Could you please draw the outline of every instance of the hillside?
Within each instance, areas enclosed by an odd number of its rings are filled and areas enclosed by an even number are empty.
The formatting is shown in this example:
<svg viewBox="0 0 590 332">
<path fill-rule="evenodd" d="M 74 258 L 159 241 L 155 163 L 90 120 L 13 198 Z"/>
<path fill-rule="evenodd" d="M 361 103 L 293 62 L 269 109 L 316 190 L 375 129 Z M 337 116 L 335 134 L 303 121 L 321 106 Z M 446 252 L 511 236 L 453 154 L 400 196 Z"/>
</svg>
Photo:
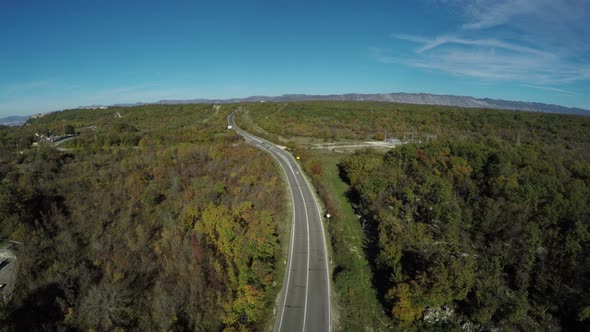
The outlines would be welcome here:
<svg viewBox="0 0 590 332">
<path fill-rule="evenodd" d="M 287 94 L 273 97 L 265 96 L 253 96 L 245 98 L 219 99 L 167 100 L 162 100 L 155 103 L 158 104 L 208 103 L 265 102 L 285 102 L 308 101 L 371 101 L 390 102 L 410 104 L 430 105 L 453 106 L 468 108 L 476 108 L 514 110 L 548 113 L 573 114 L 589 116 L 590 111 L 578 108 L 572 108 L 556 105 L 531 102 L 511 101 L 492 99 L 487 98 L 483 99 L 465 96 L 439 95 L 423 93 L 396 93 L 374 94 L 361 94 L 349 93 L 351 94 L 331 95 L 321 95 Z"/>
<path fill-rule="evenodd" d="M 590 118 L 578 116 L 372 102 L 325 102 L 261 103 L 245 105 L 242 121 L 274 140 L 290 146 L 301 159 L 328 211 L 333 215 L 329 225 L 335 265 L 333 280 L 342 312 L 356 320 L 342 324 L 352 330 L 383 326 L 381 313 L 373 307 L 378 301 L 392 330 L 417 331 L 464 330 L 468 331 L 489 330 L 525 331 L 544 330 L 587 331 L 590 323 L 590 273 Z M 405 138 L 402 145 L 386 150 L 361 149 L 353 153 L 337 153 L 318 148 L 318 141 L 329 147 L 340 142 L 362 142 L 393 137 Z M 333 190 L 342 180 L 349 188 Z M 376 295 L 365 288 L 371 282 Z M 351 218 L 346 210 L 353 210 L 356 215 Z M 343 207 L 341 202 L 347 200 L 350 208 Z"/>
<path fill-rule="evenodd" d="M 31 121 L 29 126 L 0 129 L 0 239 L 8 238 L 22 243 L 19 249 L 20 272 L 13 298 L 7 305 L 0 305 L 0 331 L 65 330 L 244 330 L 261 329 L 272 317 L 272 309 L 282 278 L 281 234 L 285 233 L 285 192 L 281 183 L 281 174 L 270 156 L 244 143 L 235 132 L 226 130 L 226 117 L 231 109 L 199 105 L 171 106 L 152 105 L 139 107 L 102 110 L 75 110 L 53 113 Z M 62 133 L 70 125 L 81 135 L 57 147 L 40 141 L 38 146 L 31 145 L 36 134 Z"/>
<path fill-rule="evenodd" d="M 29 118 L 29 116 L 8 116 L 10 117 L 0 118 L 0 125 L 9 126 L 19 126 L 25 123 Z"/>
</svg>

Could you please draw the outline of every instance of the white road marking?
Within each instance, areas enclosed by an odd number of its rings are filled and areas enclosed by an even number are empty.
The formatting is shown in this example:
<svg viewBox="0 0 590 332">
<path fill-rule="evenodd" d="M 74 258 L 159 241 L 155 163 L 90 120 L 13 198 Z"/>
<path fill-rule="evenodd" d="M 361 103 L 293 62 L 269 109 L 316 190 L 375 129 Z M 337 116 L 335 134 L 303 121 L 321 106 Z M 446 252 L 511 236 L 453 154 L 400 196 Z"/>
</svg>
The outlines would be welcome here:
<svg viewBox="0 0 590 332">
<path fill-rule="evenodd" d="M 291 196 L 292 203 L 293 209 L 291 237 L 290 249 L 289 258 L 289 264 L 287 272 L 287 281 L 284 294 L 282 310 L 281 311 L 281 318 L 280 316 L 278 331 L 281 330 L 288 293 L 290 279 L 290 275 L 292 267 L 292 262 L 294 240 L 295 232 L 296 228 L 295 207 L 295 202 L 292 189 L 289 181 L 288 176 L 284 167 L 281 167 L 285 174 L 288 185 L 290 189 L 289 191 Z"/>
<path fill-rule="evenodd" d="M 294 178 L 301 196 L 304 207 L 305 214 L 306 218 L 307 238 L 307 256 L 306 287 L 303 322 L 303 331 L 305 331 L 306 318 L 307 310 L 308 297 L 309 283 L 309 275 L 310 253 L 309 228 L 309 218 L 307 210 L 307 206 L 305 202 L 305 197 L 302 190 L 301 191 L 301 186 L 296 176 L 294 175 Z M 288 160 L 288 157 L 281 155 L 282 158 L 287 161 L 287 164 L 292 173 L 292 174 L 296 173 Z M 282 319 L 279 325 L 279 326 L 283 325 L 282 324 Z M 279 330 L 280 331 L 280 326 Z"/>
<path fill-rule="evenodd" d="M 332 331 L 331 330 L 331 294 L 330 277 L 329 273 L 328 254 L 325 236 L 324 230 L 324 226 L 322 220 L 321 212 L 319 207 L 317 198 L 315 194 L 311 189 L 312 187 L 306 177 L 304 175 L 304 178 L 307 183 L 315 202 L 314 202 L 318 213 L 322 234 L 322 238 L 325 254 L 326 278 L 328 290 L 328 332 Z M 331 264 L 331 259 L 330 262 Z"/>
</svg>

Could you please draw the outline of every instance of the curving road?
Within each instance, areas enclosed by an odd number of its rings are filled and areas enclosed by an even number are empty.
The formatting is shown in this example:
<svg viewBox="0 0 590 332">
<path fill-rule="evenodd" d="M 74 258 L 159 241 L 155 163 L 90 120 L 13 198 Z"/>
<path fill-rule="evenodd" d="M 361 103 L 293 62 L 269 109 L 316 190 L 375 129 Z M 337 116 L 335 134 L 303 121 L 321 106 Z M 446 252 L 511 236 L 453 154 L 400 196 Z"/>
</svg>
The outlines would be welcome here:
<svg viewBox="0 0 590 332">
<path fill-rule="evenodd" d="M 331 331 L 331 313 L 329 273 L 326 243 L 320 210 L 310 185 L 302 173 L 298 164 L 291 154 L 270 142 L 250 134 L 240 129 L 235 125 L 233 112 L 228 117 L 228 122 L 245 140 L 261 149 L 267 150 L 280 164 L 286 176 L 292 199 L 293 211 L 293 221 L 287 268 L 277 310 L 277 318 L 274 331 Z"/>
</svg>

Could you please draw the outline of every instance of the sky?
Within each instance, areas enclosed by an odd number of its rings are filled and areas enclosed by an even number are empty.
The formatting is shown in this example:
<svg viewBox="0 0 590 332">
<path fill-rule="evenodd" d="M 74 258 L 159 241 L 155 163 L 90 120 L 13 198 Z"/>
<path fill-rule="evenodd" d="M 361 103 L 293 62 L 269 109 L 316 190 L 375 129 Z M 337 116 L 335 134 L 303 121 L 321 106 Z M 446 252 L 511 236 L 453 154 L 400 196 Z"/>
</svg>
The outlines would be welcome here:
<svg viewBox="0 0 590 332">
<path fill-rule="evenodd" d="M 176 1 L 0 0 L 0 116 L 34 114 L 86 105 L 145 102 L 169 99 L 225 98 L 257 95 L 359 93 L 422 92 L 550 103 L 590 109 L 590 0 L 498 0 L 332 1 Z"/>
</svg>

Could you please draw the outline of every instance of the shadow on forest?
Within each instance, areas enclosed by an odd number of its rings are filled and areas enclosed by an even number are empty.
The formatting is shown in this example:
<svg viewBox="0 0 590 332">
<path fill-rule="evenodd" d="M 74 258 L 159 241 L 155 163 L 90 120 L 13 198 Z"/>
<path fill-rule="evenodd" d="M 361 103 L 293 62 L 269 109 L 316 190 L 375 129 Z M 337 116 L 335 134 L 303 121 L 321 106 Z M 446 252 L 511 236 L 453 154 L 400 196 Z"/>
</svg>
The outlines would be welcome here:
<svg viewBox="0 0 590 332">
<path fill-rule="evenodd" d="M 62 311 L 57 299 L 64 296 L 64 292 L 57 283 L 52 283 L 41 287 L 32 292 L 25 298 L 20 306 L 13 311 L 9 320 L 16 323 L 14 327 L 16 331 L 49 331 L 54 330 L 56 325 L 63 321 L 63 316 Z"/>
<path fill-rule="evenodd" d="M 362 213 L 363 208 L 359 194 L 350 187 L 345 194 L 348 201 L 351 205 L 356 215 L 362 216 L 358 220 L 363 230 L 365 237 L 363 244 L 363 252 L 370 266 L 372 274 L 372 278 L 371 282 L 373 287 L 377 293 L 377 297 L 386 315 L 391 316 L 391 311 L 385 297 L 392 283 L 389 280 L 390 272 L 378 268 L 376 261 L 379 252 L 378 243 L 378 234 L 379 236 L 378 224 L 370 219 Z M 339 176 L 341 180 L 350 186 L 350 181 L 343 167 L 338 164 Z M 334 278 L 343 268 L 339 266 L 335 268 L 333 275 Z"/>
</svg>

